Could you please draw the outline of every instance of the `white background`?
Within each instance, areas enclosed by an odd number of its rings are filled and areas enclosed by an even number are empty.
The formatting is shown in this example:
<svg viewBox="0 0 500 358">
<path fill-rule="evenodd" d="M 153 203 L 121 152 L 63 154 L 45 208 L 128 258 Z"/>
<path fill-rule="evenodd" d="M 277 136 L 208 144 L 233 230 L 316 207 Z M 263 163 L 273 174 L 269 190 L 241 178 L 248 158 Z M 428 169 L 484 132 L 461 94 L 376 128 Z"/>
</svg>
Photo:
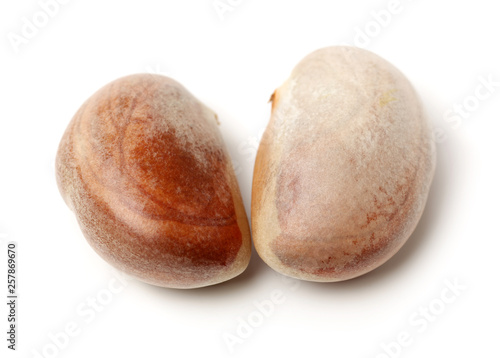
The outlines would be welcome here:
<svg viewBox="0 0 500 358">
<path fill-rule="evenodd" d="M 500 357 L 498 339 L 500 316 L 498 207 L 500 108 L 500 20 L 491 0 L 462 1 L 402 0 L 395 9 L 388 1 L 220 1 L 234 5 L 220 17 L 211 0 L 175 1 L 71 0 L 45 18 L 38 0 L 2 1 L 0 8 L 0 231 L 2 237 L 0 268 L 2 298 L 6 289 L 6 241 L 15 239 L 19 246 L 18 352 L 12 353 L 6 349 L 6 304 L 0 311 L 0 356 L 36 357 L 35 351 L 48 357 L 268 357 L 272 356 L 389 357 L 382 345 L 390 346 L 395 357 Z M 384 266 L 362 277 L 342 283 L 322 284 L 288 280 L 268 268 L 255 253 L 245 274 L 217 286 L 187 291 L 158 288 L 130 279 L 125 286 L 116 279 L 110 267 L 87 244 L 71 211 L 66 207 L 57 190 L 53 165 L 58 143 L 68 122 L 85 99 L 112 79 L 138 72 L 157 72 L 173 77 L 219 114 L 223 136 L 235 162 L 246 208 L 249 214 L 253 162 L 259 136 L 270 116 L 269 95 L 285 80 L 296 63 L 314 49 L 344 43 L 362 46 L 386 58 L 406 74 L 419 92 L 439 138 L 437 170 L 424 216 L 404 248 Z M 264 318 L 254 304 L 269 299 L 276 289 L 283 297 Z M 497 83 L 484 99 L 474 99 L 476 88 L 490 78 Z M 19 44 L 25 18 L 38 23 L 39 29 Z M 447 284 L 458 283 L 457 296 L 447 291 L 447 304 L 440 297 Z M 77 335 L 65 340 L 59 333 L 73 323 Z M 411 320 L 428 308 L 433 315 L 418 324 Z M 399 348 L 393 343 L 402 332 L 407 332 L 406 346 Z M 98 310 L 86 306 L 92 297 L 97 297 Z M 245 333 L 242 328 L 248 320 L 255 327 Z M 465 104 L 463 114 L 453 113 L 455 107 Z M 55 349 L 50 336 L 59 337 L 59 348 Z M 237 337 L 237 344 L 229 346 L 226 337 Z"/>
</svg>

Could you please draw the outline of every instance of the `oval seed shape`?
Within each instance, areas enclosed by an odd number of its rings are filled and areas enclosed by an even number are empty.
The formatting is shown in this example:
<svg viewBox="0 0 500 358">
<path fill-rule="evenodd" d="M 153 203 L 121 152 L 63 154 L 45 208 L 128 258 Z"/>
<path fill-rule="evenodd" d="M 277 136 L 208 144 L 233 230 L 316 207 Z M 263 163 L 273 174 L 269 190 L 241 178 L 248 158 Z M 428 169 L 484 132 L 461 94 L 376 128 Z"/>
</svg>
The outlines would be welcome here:
<svg viewBox="0 0 500 358">
<path fill-rule="evenodd" d="M 385 60 L 368 51 L 352 47 L 329 47 L 313 52 L 298 64 L 287 81 L 273 94 L 271 118 L 259 147 L 255 165 L 252 195 L 252 232 L 255 246 L 260 257 L 275 270 L 286 275 L 310 281 L 331 282 L 345 280 L 365 274 L 384 263 L 400 249 L 414 230 L 424 209 L 435 168 L 435 145 L 419 99 L 412 86 L 402 73 Z"/>
<path fill-rule="evenodd" d="M 115 267 L 145 282 L 163 287 L 192 288 L 215 284 L 229 279 L 243 272 L 249 263 L 251 249 L 249 227 L 235 175 L 218 128 L 216 115 L 177 82 L 164 76 L 145 74 L 139 74 L 118 79 L 99 90 L 84 103 L 70 123 L 61 141 L 56 160 L 56 173 L 59 189 L 68 206 L 73 210 L 84 235 L 89 243 L 98 254 Z"/>
</svg>

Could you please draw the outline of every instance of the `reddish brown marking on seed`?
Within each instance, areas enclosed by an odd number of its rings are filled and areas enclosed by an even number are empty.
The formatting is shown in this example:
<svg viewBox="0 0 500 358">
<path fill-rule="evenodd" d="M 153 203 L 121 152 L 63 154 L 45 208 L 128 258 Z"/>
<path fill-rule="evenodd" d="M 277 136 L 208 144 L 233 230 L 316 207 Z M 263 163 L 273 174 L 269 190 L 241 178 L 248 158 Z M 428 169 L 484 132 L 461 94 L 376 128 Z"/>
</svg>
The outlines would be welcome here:
<svg viewBox="0 0 500 358">
<path fill-rule="evenodd" d="M 365 216 L 367 216 L 367 226 L 371 222 L 375 220 L 377 220 L 378 216 L 377 213 L 373 212 L 371 213 L 369 213 Z"/>
<path fill-rule="evenodd" d="M 119 268 L 148 282 L 164 286 L 183 287 L 199 286 L 232 264 L 242 245 L 242 234 L 237 222 L 234 203 L 227 175 L 228 165 L 222 141 L 201 116 L 203 109 L 194 99 L 188 98 L 191 109 L 187 115 L 181 101 L 192 95 L 176 83 L 158 76 L 138 75 L 118 80 L 101 89 L 85 103 L 72 120 L 60 144 L 57 159 L 57 178 L 60 189 L 68 205 L 74 210 L 82 230 L 90 244 L 99 254 Z M 165 118 L 165 107 L 178 105 L 179 118 Z M 205 141 L 187 140 L 188 136 L 199 137 L 201 133 L 212 138 Z M 182 133 L 173 122 L 177 120 L 184 120 Z"/>
</svg>

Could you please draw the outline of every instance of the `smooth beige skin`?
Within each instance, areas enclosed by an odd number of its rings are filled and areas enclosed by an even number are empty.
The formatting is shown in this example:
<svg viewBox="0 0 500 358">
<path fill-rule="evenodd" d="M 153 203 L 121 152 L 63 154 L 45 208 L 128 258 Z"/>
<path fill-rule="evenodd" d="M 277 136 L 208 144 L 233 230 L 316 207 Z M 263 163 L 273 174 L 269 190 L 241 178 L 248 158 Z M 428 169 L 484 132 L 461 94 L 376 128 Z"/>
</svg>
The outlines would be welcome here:
<svg viewBox="0 0 500 358">
<path fill-rule="evenodd" d="M 366 273 L 383 264 L 399 250 L 414 230 L 424 209 L 435 168 L 435 146 L 417 94 L 405 76 L 387 61 L 368 51 L 351 47 L 330 47 L 313 52 L 298 64 L 289 78 L 273 95 L 272 115 L 258 150 L 254 173 L 252 199 L 252 232 L 255 246 L 260 257 L 276 271 L 289 276 L 310 281 L 331 282 L 350 279 Z"/>
</svg>

